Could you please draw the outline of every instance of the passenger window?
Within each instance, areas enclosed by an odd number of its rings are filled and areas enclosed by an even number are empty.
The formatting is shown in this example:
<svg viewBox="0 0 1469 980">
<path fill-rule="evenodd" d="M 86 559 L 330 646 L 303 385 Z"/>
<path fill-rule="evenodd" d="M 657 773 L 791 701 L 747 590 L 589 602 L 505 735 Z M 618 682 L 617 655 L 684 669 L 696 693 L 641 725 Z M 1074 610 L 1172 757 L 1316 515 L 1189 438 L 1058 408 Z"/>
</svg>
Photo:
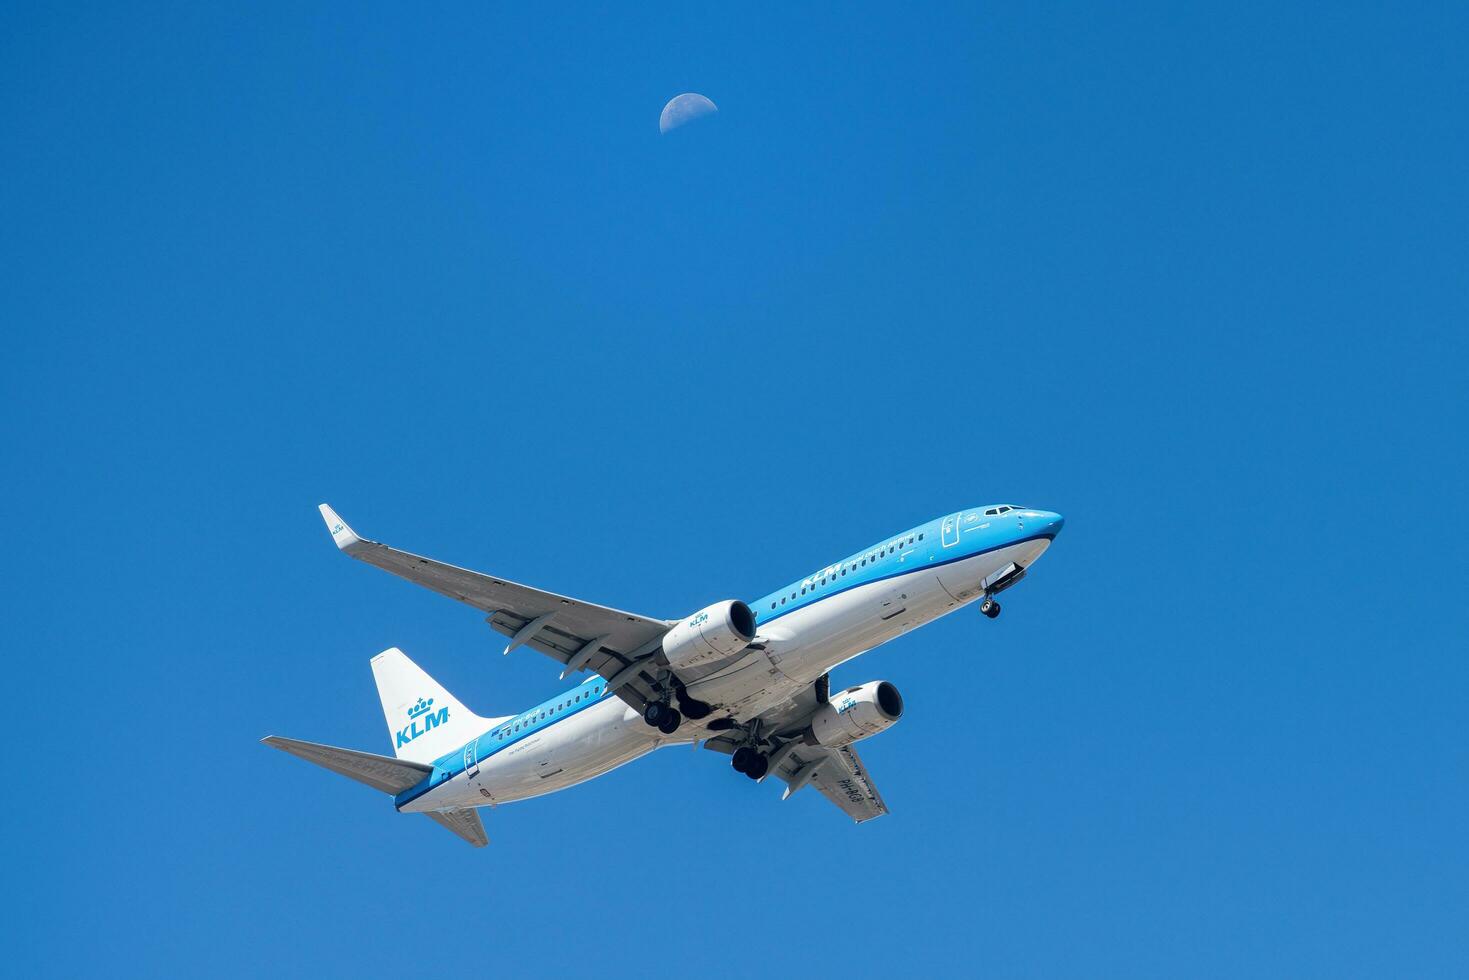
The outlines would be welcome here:
<svg viewBox="0 0 1469 980">
<path fill-rule="evenodd" d="M 922 541 L 924 537 L 923 533 L 919 533 L 918 538 L 918 540 Z"/>
</svg>

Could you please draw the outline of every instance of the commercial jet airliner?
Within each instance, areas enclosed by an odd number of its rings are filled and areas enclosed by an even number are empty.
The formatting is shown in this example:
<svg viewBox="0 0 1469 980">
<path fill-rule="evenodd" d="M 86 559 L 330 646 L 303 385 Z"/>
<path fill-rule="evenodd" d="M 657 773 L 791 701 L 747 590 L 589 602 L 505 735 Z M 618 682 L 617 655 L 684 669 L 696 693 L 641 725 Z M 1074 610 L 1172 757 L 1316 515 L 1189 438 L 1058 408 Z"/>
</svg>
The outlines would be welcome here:
<svg viewBox="0 0 1469 980">
<path fill-rule="evenodd" d="M 325 503 L 319 508 L 340 551 L 481 610 L 491 628 L 510 638 L 504 653 L 528 647 L 564 665 L 562 680 L 590 670 L 591 678 L 517 715 L 487 718 L 472 713 L 395 647 L 373 657 L 372 666 L 395 757 L 272 736 L 263 742 L 392 795 L 398 811 L 425 814 L 476 847 L 488 843 L 477 809 L 539 796 L 592 779 L 664 745 L 695 742 L 730 757 L 733 770 L 757 781 L 773 774 L 786 784 L 783 800 L 809 784 L 859 824 L 888 812 L 854 744 L 892 726 L 903 714 L 903 699 L 892 682 L 873 681 L 832 692 L 828 674 L 834 667 L 960 607 L 975 603 L 991 619 L 1001 612 L 995 596 L 1021 580 L 1063 527 L 1060 514 L 1003 504 L 960 511 L 894 535 L 748 604 L 739 600 L 720 601 L 681 620 L 653 619 L 577 600 L 410 554 L 360 537 Z"/>
</svg>

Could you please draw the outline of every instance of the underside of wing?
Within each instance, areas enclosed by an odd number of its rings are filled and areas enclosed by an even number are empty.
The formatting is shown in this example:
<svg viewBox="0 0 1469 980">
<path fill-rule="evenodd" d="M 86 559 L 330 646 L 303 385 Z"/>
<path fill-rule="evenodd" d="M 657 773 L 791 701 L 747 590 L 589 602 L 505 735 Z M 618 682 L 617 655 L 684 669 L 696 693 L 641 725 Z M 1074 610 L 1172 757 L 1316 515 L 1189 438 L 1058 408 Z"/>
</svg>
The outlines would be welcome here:
<svg viewBox="0 0 1469 980">
<path fill-rule="evenodd" d="M 886 814 L 887 808 L 858 755 L 852 747 L 828 748 L 801 745 L 785 755 L 770 771 L 787 783 L 787 797 L 809 783 L 859 824 Z"/>
<path fill-rule="evenodd" d="M 621 680 L 617 694 L 639 708 L 650 695 L 652 678 L 636 668 L 629 676 L 622 671 L 654 651 L 672 623 L 570 598 L 426 558 L 360 537 L 325 503 L 319 508 L 338 548 L 350 556 L 485 612 L 489 626 L 510 639 L 506 652 L 525 645 L 565 665 L 564 676 L 584 668 L 608 678 Z"/>
</svg>

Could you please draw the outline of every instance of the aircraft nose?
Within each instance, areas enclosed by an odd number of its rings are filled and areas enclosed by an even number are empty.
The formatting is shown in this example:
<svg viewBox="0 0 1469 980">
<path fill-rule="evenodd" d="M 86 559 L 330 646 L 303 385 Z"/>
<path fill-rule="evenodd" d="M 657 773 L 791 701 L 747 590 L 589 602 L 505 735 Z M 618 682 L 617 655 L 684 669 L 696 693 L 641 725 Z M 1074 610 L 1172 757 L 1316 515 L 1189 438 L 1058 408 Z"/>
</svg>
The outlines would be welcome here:
<svg viewBox="0 0 1469 980">
<path fill-rule="evenodd" d="M 1046 532 L 1054 536 L 1060 532 L 1064 525 L 1065 519 L 1061 514 L 1053 512 L 1045 512 L 1042 520 L 1042 524 Z"/>
</svg>

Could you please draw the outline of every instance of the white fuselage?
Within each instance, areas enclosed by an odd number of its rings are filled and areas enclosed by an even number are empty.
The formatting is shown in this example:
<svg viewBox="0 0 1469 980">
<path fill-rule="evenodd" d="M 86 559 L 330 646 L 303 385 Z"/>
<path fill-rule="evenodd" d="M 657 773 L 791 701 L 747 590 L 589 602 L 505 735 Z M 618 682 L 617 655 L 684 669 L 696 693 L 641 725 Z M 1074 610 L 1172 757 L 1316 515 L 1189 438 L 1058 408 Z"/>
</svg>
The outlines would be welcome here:
<svg viewBox="0 0 1469 980">
<path fill-rule="evenodd" d="M 980 598 L 989 580 L 1012 564 L 1027 568 L 1049 546 L 1050 540 L 1037 537 L 942 565 L 919 564 L 911 571 L 841 591 L 786 613 L 759 630 L 764 649 L 752 651 L 723 670 L 688 685 L 691 696 L 732 709 L 740 717 L 754 717 L 791 699 L 832 668 L 898 636 Z M 640 712 L 608 692 L 603 684 L 590 707 L 583 707 L 494 753 L 401 806 L 405 812 L 491 805 L 543 795 L 594 778 L 660 747 L 709 737 L 711 731 L 703 724 L 688 722 L 673 736 L 663 735 L 645 723 Z"/>
</svg>

